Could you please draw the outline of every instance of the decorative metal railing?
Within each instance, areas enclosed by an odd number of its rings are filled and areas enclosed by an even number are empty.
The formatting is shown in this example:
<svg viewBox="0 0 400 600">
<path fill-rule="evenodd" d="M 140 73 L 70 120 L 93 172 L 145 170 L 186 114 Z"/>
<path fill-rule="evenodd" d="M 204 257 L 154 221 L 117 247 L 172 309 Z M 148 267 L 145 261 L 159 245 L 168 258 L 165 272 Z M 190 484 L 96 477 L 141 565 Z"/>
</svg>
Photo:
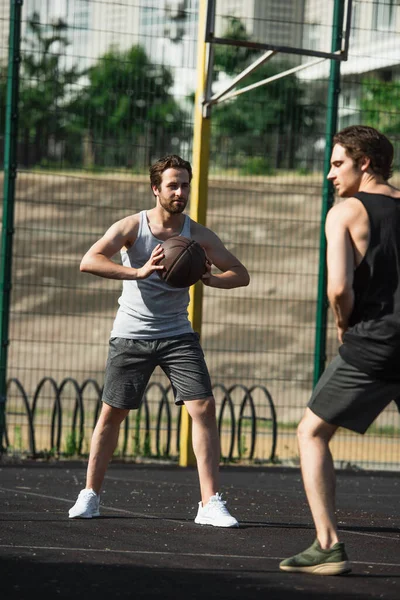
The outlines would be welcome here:
<svg viewBox="0 0 400 600">
<path fill-rule="evenodd" d="M 95 379 L 89 378 L 80 384 L 70 376 L 58 383 L 51 377 L 44 377 L 37 385 L 30 399 L 19 378 L 8 379 L 7 391 L 10 398 L 7 404 L 3 447 L 9 452 L 18 452 L 34 458 L 51 455 L 55 457 L 70 456 L 85 456 L 84 442 L 89 449 L 89 439 L 97 421 L 101 405 L 102 388 Z M 263 456 L 266 461 L 274 462 L 277 442 L 277 421 L 273 399 L 265 386 L 259 385 L 248 387 L 241 384 L 235 384 L 228 387 L 218 383 L 213 386 L 214 395 L 218 395 L 217 420 L 221 441 L 221 459 L 228 462 L 243 459 L 254 460 L 257 437 L 263 436 Z M 131 412 L 122 424 L 118 450 L 120 457 L 128 458 L 142 455 L 169 458 L 179 455 L 180 444 L 181 408 L 175 406 L 171 386 L 166 387 L 157 382 L 151 382 L 147 387 L 139 410 Z"/>
</svg>

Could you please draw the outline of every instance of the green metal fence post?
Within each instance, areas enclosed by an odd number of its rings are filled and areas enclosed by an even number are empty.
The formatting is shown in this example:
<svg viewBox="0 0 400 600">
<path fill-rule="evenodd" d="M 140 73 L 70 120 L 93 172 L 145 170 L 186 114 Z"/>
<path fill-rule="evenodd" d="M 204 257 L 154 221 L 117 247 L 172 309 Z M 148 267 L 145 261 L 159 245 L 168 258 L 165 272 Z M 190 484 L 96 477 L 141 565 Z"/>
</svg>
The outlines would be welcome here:
<svg viewBox="0 0 400 600">
<path fill-rule="evenodd" d="M 319 269 L 316 327 L 314 361 L 314 387 L 325 368 L 326 356 L 326 337 L 328 302 L 326 292 L 327 277 L 325 223 L 327 213 L 333 204 L 334 196 L 333 186 L 327 179 L 327 175 L 330 169 L 330 159 L 332 151 L 332 140 L 337 128 L 338 103 L 340 91 L 340 61 L 331 59 L 328 93 L 327 121 L 325 138 L 326 142 L 324 160 L 323 179 L 323 193 L 321 217 Z M 332 39 L 332 52 L 340 50 L 342 39 L 342 26 L 344 14 L 345 0 L 335 0 L 334 7 Z"/>
<path fill-rule="evenodd" d="M 10 9 L 9 49 L 8 62 L 6 106 L 4 151 L 4 191 L 2 223 L 0 269 L 0 382 L 0 452 L 6 452 L 3 443 L 5 428 L 5 418 L 7 379 L 7 360 L 9 340 L 8 336 L 12 267 L 12 246 L 14 227 L 15 182 L 17 171 L 17 142 L 20 48 L 21 18 L 23 0 L 10 0 Z"/>
</svg>

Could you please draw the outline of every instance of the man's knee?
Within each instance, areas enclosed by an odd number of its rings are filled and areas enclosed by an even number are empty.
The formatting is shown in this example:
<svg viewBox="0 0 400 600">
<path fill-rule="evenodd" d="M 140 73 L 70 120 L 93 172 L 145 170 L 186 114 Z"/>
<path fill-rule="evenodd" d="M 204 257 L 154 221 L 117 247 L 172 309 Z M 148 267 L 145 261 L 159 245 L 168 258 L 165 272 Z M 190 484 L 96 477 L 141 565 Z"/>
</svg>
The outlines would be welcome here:
<svg viewBox="0 0 400 600">
<path fill-rule="evenodd" d="M 329 440 L 337 429 L 337 427 L 328 423 L 314 413 L 307 407 L 306 411 L 297 428 L 297 437 L 300 443 L 306 440 L 318 438 L 326 440 Z"/>
<path fill-rule="evenodd" d="M 100 419 L 104 424 L 121 424 L 129 413 L 130 411 L 127 409 L 122 409 L 111 406 L 105 403 L 103 403 L 101 412 Z"/>
<path fill-rule="evenodd" d="M 186 401 L 185 405 L 192 419 L 195 420 L 205 421 L 210 420 L 215 420 L 216 414 L 215 400 L 212 396 L 205 399 Z"/>
</svg>

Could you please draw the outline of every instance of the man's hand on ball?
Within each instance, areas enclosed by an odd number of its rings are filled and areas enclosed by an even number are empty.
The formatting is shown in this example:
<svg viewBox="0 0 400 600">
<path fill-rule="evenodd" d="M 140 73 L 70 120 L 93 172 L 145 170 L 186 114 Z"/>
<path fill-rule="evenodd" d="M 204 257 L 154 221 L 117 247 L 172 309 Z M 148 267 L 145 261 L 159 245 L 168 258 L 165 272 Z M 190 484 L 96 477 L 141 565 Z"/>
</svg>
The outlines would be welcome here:
<svg viewBox="0 0 400 600">
<path fill-rule="evenodd" d="M 161 244 L 157 244 L 157 245 L 152 252 L 148 261 L 141 267 L 137 271 L 138 276 L 137 279 L 144 279 L 150 276 L 154 272 L 158 270 L 163 270 L 165 266 L 157 264 L 164 256 L 164 251 Z"/>
<path fill-rule="evenodd" d="M 202 277 L 201 280 L 206 286 L 211 284 L 211 279 L 213 276 L 211 273 L 212 262 L 206 254 L 206 261 L 205 265 L 206 267 L 206 271 Z"/>
</svg>

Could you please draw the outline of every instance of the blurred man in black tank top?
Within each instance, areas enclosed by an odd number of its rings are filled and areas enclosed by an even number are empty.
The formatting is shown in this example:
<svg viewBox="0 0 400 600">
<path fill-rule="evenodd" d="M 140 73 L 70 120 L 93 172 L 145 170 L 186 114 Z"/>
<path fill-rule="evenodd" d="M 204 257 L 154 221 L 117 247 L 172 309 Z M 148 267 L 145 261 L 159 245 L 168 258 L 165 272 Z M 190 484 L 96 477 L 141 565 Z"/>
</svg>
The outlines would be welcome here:
<svg viewBox="0 0 400 600">
<path fill-rule="evenodd" d="M 316 529 L 316 539 L 311 548 L 280 563 L 281 570 L 333 575 L 351 571 L 343 543 L 339 542 L 335 513 L 335 472 L 329 442 L 339 426 L 363 434 L 382 411 L 394 399 L 399 407 L 400 387 L 400 191 L 387 183 L 392 174 L 393 146 L 386 137 L 371 127 L 352 126 L 336 133 L 328 178 L 336 188 L 338 195 L 346 200 L 335 205 L 328 213 L 326 221 L 328 281 L 327 292 L 336 325 L 340 346 L 338 355 L 327 368 L 317 384 L 298 428 L 298 438 L 303 482 Z"/>
</svg>

